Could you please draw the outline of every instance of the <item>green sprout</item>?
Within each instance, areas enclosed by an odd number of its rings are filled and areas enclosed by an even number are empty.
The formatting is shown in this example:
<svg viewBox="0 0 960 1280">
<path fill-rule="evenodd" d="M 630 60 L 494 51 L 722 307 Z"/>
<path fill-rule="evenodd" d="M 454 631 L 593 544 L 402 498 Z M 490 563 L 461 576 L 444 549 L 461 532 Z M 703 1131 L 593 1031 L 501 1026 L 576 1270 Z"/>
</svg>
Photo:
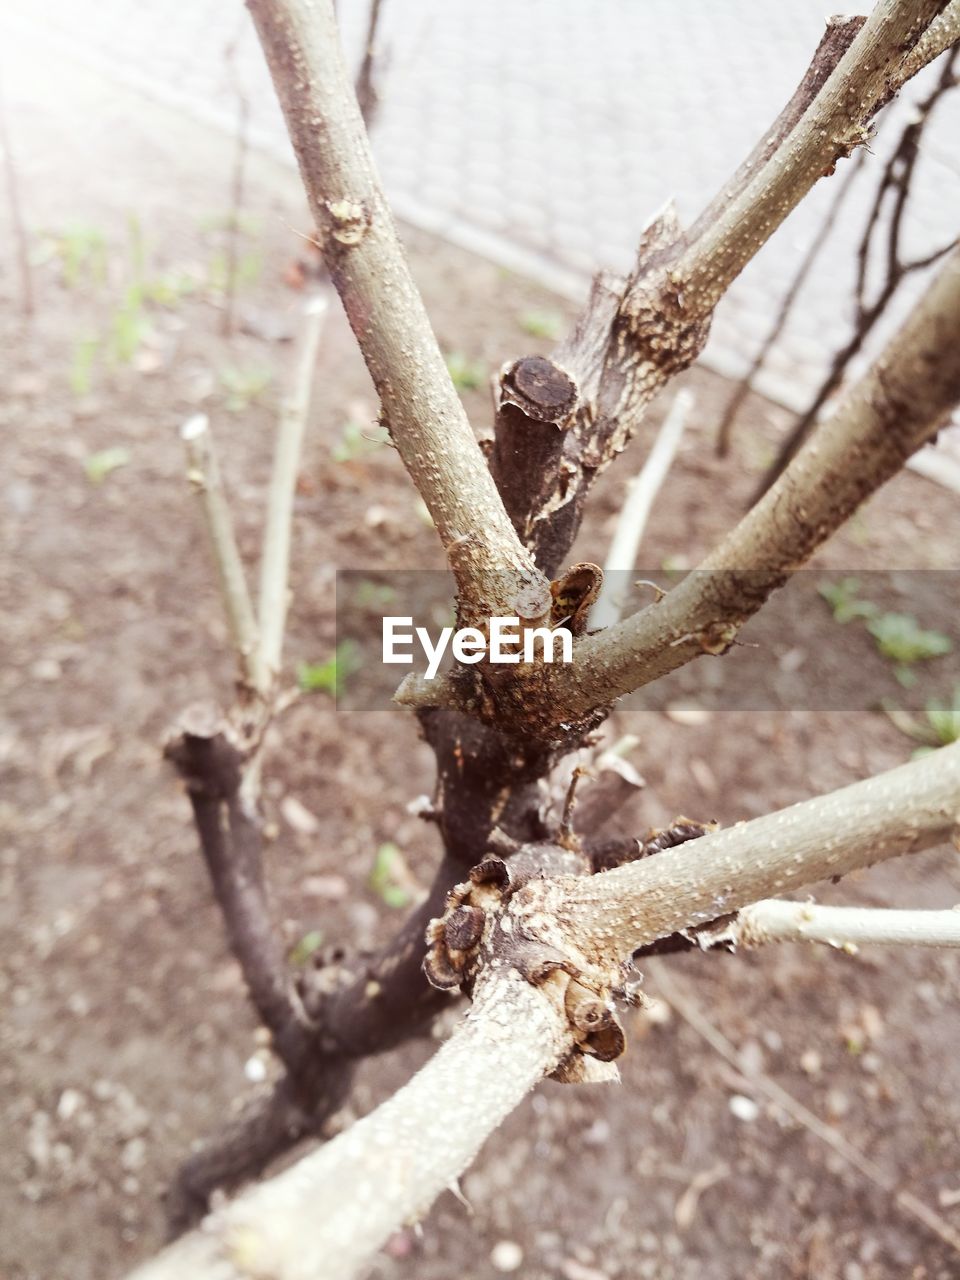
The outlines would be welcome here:
<svg viewBox="0 0 960 1280">
<path fill-rule="evenodd" d="M 952 702 L 943 702 L 937 699 L 929 699 L 924 709 L 925 720 L 918 719 L 889 700 L 885 700 L 882 705 L 891 722 L 904 734 L 921 744 L 913 753 L 916 758 L 939 748 L 960 741 L 960 684 L 954 688 Z"/>
<path fill-rule="evenodd" d="M 307 964 L 310 959 L 320 948 L 323 944 L 323 933 L 318 929 L 313 929 L 304 934 L 290 950 L 288 958 L 290 963 L 295 966 L 301 967 Z"/>
<path fill-rule="evenodd" d="M 100 484 L 114 471 L 129 464 L 132 456 L 127 448 L 120 446 L 114 446 L 94 453 L 87 456 L 84 462 L 85 473 L 89 481 L 94 484 Z"/>
<path fill-rule="evenodd" d="M 520 314 L 519 320 L 520 327 L 528 334 L 534 337 L 552 340 L 559 338 L 562 330 L 563 320 L 561 314 L 555 310 L 537 309 L 531 309 Z"/>
<path fill-rule="evenodd" d="M 486 375 L 486 367 L 480 362 L 471 360 L 463 352 L 450 352 L 445 355 L 446 365 L 451 378 L 458 391 L 478 389 L 483 383 Z"/>
<path fill-rule="evenodd" d="M 400 849 L 390 841 L 380 845 L 368 881 L 370 889 L 379 896 L 387 906 L 398 909 L 408 906 L 412 899 L 409 883 L 410 875 Z"/>
<path fill-rule="evenodd" d="M 825 582 L 818 583 L 817 591 L 830 607 L 835 621 L 843 625 L 855 619 L 872 619 L 878 614 L 877 606 L 870 602 L 857 598 L 861 584 L 857 578 L 847 577 L 836 583 Z"/>
<path fill-rule="evenodd" d="M 345 640 L 338 645 L 333 656 L 324 662 L 318 663 L 301 663 L 298 668 L 297 676 L 300 689 L 305 692 L 325 692 L 336 698 L 344 692 L 347 679 L 360 668 L 360 656 L 358 647 L 354 641 Z"/>
<path fill-rule="evenodd" d="M 895 664 L 894 673 L 898 681 L 906 688 L 916 683 L 916 675 L 911 668 L 919 662 L 946 655 L 952 651 L 953 645 L 949 637 L 940 632 L 922 629 L 912 615 L 895 613 L 886 613 L 867 621 L 867 629 L 874 639 L 881 655 Z"/>
</svg>

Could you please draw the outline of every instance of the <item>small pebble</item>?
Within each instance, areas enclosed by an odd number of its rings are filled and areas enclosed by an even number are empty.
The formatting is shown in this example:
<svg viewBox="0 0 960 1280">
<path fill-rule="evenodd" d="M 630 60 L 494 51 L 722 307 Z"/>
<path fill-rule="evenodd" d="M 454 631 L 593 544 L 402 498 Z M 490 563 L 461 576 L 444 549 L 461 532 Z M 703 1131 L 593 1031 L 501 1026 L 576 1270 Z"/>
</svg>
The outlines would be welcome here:
<svg viewBox="0 0 960 1280">
<path fill-rule="evenodd" d="M 501 1273 L 509 1273 L 516 1272 L 523 1263 L 524 1256 L 522 1248 L 518 1243 L 508 1240 L 502 1240 L 495 1245 L 490 1254 L 490 1260 L 495 1270 Z"/>
<path fill-rule="evenodd" d="M 735 1094 L 729 1098 L 729 1111 L 738 1119 L 747 1123 L 755 1121 L 760 1113 L 760 1108 L 754 1100 L 743 1095 Z"/>
</svg>

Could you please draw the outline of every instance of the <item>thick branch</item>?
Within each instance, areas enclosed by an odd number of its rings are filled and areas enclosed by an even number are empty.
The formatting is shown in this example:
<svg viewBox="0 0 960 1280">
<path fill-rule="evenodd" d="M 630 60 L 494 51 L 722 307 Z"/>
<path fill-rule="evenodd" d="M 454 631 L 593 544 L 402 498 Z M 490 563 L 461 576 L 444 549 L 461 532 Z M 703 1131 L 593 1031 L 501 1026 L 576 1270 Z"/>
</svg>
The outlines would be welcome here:
<svg viewBox="0 0 960 1280">
<path fill-rule="evenodd" d="M 593 876 L 530 880 L 507 905 L 512 927 L 493 931 L 506 955 L 515 938 L 521 947 L 540 939 L 540 956 L 553 951 L 552 969 L 527 981 L 493 950 L 476 984 L 474 1008 L 451 1040 L 406 1087 L 351 1129 L 274 1180 L 248 1192 L 184 1240 L 135 1272 L 136 1280 L 213 1280 L 216 1275 L 235 1280 L 269 1274 L 275 1280 L 346 1280 L 401 1222 L 423 1214 L 441 1190 L 453 1183 L 488 1136 L 537 1081 L 567 1059 L 575 1039 L 578 1013 L 597 1004 L 578 981 L 569 979 L 570 965 L 556 943 L 595 971 L 617 967 L 636 947 L 742 906 L 771 890 L 782 891 L 936 843 L 955 833 L 960 817 L 960 747 L 958 743 L 883 775 L 664 852 L 653 858 Z"/>
<path fill-rule="evenodd" d="M 422 1216 L 436 1197 L 471 1163 L 483 1142 L 530 1090 L 563 1057 L 571 1042 L 561 1010 L 512 970 L 493 972 L 477 989 L 474 1007 L 451 1039 L 403 1089 L 352 1128 L 278 1177 L 247 1192 L 225 1209 L 210 1216 L 202 1227 L 133 1273 L 132 1280 L 237 1280 L 268 1275 L 276 1280 L 347 1280 L 401 1223 Z"/>
<path fill-rule="evenodd" d="M 700 935 L 705 947 L 718 943 L 750 948 L 774 941 L 806 941 L 823 943 L 837 948 L 854 950 L 861 944 L 897 945 L 915 945 L 937 947 L 960 947 L 960 909 L 940 910 L 912 910 L 851 907 L 768 899 L 756 902 L 740 910 L 735 919 L 721 929 Z"/>
<path fill-rule="evenodd" d="M 379 394 L 392 439 L 430 511 L 458 581 L 462 607 L 474 617 L 500 614 L 539 618 L 550 608 L 546 585 L 509 520 L 449 374 L 405 258 L 373 162 L 362 118 L 341 57 L 331 0 L 248 0 L 282 105 L 316 223 L 322 252 Z"/>
<path fill-rule="evenodd" d="M 867 375 L 849 391 L 833 416 L 820 426 L 777 483 L 692 574 L 662 600 L 611 628 L 579 642 L 573 663 L 548 670 L 549 703 L 559 720 L 569 720 L 662 676 L 703 653 L 723 653 L 733 641 L 739 628 L 789 576 L 872 494 L 899 470 L 907 458 L 935 435 L 960 397 L 960 363 L 955 356 L 960 337 L 960 250 L 955 252 Z"/>
<path fill-rule="evenodd" d="M 691 306 L 702 315 L 712 311 L 727 287 L 819 179 L 832 172 L 836 163 L 868 139 L 867 127 L 876 112 L 903 83 L 905 61 L 942 6 L 942 0 L 879 0 L 828 80 L 803 116 L 758 172 L 671 264 L 671 271 L 691 295 Z"/>
<path fill-rule="evenodd" d="M 561 911 L 580 946 L 589 952 L 618 958 L 669 934 L 710 921 L 770 895 L 783 893 L 954 838 L 960 825 L 960 743 L 824 796 L 703 837 L 659 855 L 592 876 L 554 882 L 548 888 L 563 904 Z"/>
</svg>

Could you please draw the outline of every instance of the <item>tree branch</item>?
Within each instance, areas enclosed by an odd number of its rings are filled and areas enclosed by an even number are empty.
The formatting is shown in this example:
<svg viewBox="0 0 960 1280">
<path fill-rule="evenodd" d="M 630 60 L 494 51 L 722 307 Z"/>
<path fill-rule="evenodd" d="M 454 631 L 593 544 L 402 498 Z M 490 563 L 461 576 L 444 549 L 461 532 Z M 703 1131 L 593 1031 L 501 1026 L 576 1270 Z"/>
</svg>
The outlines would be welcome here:
<svg viewBox="0 0 960 1280">
<path fill-rule="evenodd" d="M 721 928 L 702 931 L 697 936 L 705 950 L 720 943 L 749 949 L 773 941 L 804 941 L 824 943 L 839 949 L 855 951 L 860 944 L 960 947 L 960 908 L 945 910 L 907 910 L 833 906 L 807 902 L 800 903 L 774 899 L 757 901 L 741 910 L 733 920 Z"/>
<path fill-rule="evenodd" d="M 225 610 L 245 682 L 249 689 L 263 695 L 267 689 L 267 674 L 262 662 L 257 623 L 235 537 L 233 524 L 207 416 L 201 413 L 190 418 L 180 429 L 187 455 L 189 481 L 201 500 Z"/>
<path fill-rule="evenodd" d="M 269 681 L 275 681 L 280 669 L 289 593 L 288 581 L 293 508 L 303 437 L 312 391 L 320 338 L 329 305 L 327 291 L 320 291 L 308 299 L 303 308 L 299 347 L 295 357 L 293 382 L 281 408 L 269 494 L 262 555 L 259 591 L 260 659 Z"/>
<path fill-rule="evenodd" d="M 693 309 L 703 315 L 712 310 L 728 286 L 821 176 L 832 173 L 837 162 L 868 140 L 867 126 L 878 110 L 904 82 L 906 59 L 942 7 L 942 0 L 879 0 L 811 105 L 757 173 L 690 242 L 689 246 L 671 264 L 671 270 L 691 295 Z"/>
<path fill-rule="evenodd" d="M 269 1275 L 275 1280 L 346 1280 L 401 1222 L 423 1215 L 438 1193 L 454 1182 L 487 1137 L 540 1078 L 569 1061 L 574 1044 L 591 1043 L 583 1028 L 595 1025 L 605 996 L 583 985 L 615 972 L 637 947 L 745 905 L 771 890 L 784 891 L 955 837 L 960 817 L 960 743 L 874 778 L 660 853 L 655 857 L 593 876 L 527 880 L 499 906 L 489 876 L 504 884 L 497 867 L 477 869 L 472 881 L 485 914 L 474 1007 L 451 1039 L 412 1081 L 364 1120 L 278 1177 L 244 1194 L 185 1239 L 134 1273 L 134 1280 L 201 1280 Z M 458 889 L 442 922 L 447 931 L 468 900 Z M 588 1076 L 606 1074 L 607 1063 L 577 1054 Z"/>
<path fill-rule="evenodd" d="M 403 462 L 428 506 L 458 582 L 462 616 L 485 619 L 493 614 L 539 619 L 550 609 L 547 585 L 511 524 L 451 380 L 418 291 L 410 273 L 375 169 L 361 115 L 342 61 L 331 0 L 248 0 L 282 106 L 316 223 L 321 250 L 380 397 L 385 419 Z"/>
<path fill-rule="evenodd" d="M 407 1085 L 353 1127 L 276 1178 L 249 1191 L 205 1221 L 204 1226 L 135 1271 L 130 1280 L 206 1280 L 268 1276 L 278 1280 L 347 1280 L 401 1223 L 421 1217 L 435 1199 L 471 1163 L 485 1139 L 568 1050 L 570 1041 L 561 1015 L 552 1002 L 512 970 L 504 970 L 478 985 L 474 1007 L 448 1042 Z"/>
<path fill-rule="evenodd" d="M 564 722 L 654 680 L 701 654 L 726 652 L 743 623 L 866 499 L 898 471 L 906 459 L 934 436 L 960 398 L 960 363 L 954 357 L 960 337 L 960 250 L 954 253 L 866 376 L 850 390 L 833 415 L 815 433 L 777 483 L 692 574 L 662 600 L 612 628 L 582 640 L 575 649 L 574 663 L 547 668 L 545 677 L 553 716 Z"/>
<path fill-rule="evenodd" d="M 574 662 L 516 669 L 514 681 L 498 683 L 494 714 L 502 726 L 548 737 L 595 710 L 706 653 L 716 655 L 728 651 L 742 625 L 788 577 L 872 494 L 898 471 L 908 457 L 935 436 L 960 398 L 960 363 L 954 356 L 960 337 L 960 249 L 955 249 L 903 325 L 865 376 L 850 389 L 832 417 L 822 424 L 769 492 L 686 579 L 659 601 L 607 630 L 583 638 L 574 646 Z M 417 705 L 434 698 L 463 698 L 454 680 L 439 678 L 426 684 L 408 679 L 395 695 L 400 704 Z M 532 697 L 529 680 L 535 680 L 539 695 Z"/>
</svg>

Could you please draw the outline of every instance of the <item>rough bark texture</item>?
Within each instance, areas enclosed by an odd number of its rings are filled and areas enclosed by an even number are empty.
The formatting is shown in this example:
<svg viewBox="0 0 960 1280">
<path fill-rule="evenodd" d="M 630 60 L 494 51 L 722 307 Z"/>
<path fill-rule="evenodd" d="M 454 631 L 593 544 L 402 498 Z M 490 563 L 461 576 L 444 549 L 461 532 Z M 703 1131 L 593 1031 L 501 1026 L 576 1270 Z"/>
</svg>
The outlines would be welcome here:
<svg viewBox="0 0 960 1280">
<path fill-rule="evenodd" d="M 557 1070 L 567 1079 L 612 1078 L 609 1060 L 624 1047 L 609 1005 L 611 988 L 623 981 L 621 965 L 635 948 L 740 907 L 770 891 L 786 890 L 955 837 L 960 819 L 960 743 L 880 776 L 661 853 L 656 857 L 592 876 L 514 879 L 497 859 L 477 869 L 449 900 L 445 917 L 432 926 L 434 949 L 446 947 L 445 963 L 472 948 L 478 953 L 474 1008 L 453 1037 L 403 1090 L 328 1145 L 216 1213 L 198 1230 L 134 1273 L 134 1280 L 254 1280 L 347 1280 L 402 1221 L 419 1216 L 473 1159 L 484 1140 L 541 1077 Z M 466 907 L 477 926 L 467 929 L 463 913 Z"/>
<path fill-rule="evenodd" d="M 457 579 L 463 618 L 484 619 L 492 614 L 540 618 L 549 606 L 545 584 L 507 516 L 447 369 L 404 255 L 373 162 L 360 111 L 343 64 L 331 0 L 248 0 L 285 116 L 315 220 L 321 250 L 380 397 L 386 425 L 402 459 L 430 511 Z"/>
</svg>

